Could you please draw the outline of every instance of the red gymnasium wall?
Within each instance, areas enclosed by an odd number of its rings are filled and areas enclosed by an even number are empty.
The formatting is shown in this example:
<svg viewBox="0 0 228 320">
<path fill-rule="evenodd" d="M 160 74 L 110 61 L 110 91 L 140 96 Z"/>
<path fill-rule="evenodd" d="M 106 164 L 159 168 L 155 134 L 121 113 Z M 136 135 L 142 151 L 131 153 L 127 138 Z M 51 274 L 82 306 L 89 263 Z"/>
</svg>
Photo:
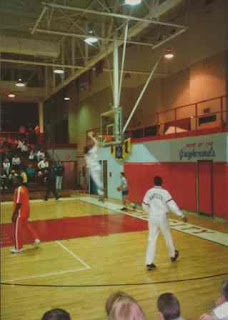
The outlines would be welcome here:
<svg viewBox="0 0 228 320">
<path fill-rule="evenodd" d="M 124 168 L 129 184 L 129 201 L 141 203 L 145 193 L 153 184 L 153 177 L 156 175 L 160 175 L 164 181 L 163 187 L 168 189 L 180 207 L 187 210 L 197 211 L 197 191 L 196 187 L 197 183 L 197 163 L 125 163 Z M 213 163 L 213 176 L 214 212 L 217 217 L 222 217 L 228 219 L 228 201 L 227 197 L 228 183 L 228 164 L 224 163 Z"/>
<path fill-rule="evenodd" d="M 218 217 L 224 217 L 228 222 L 228 163 L 214 163 L 213 168 L 213 173 L 214 171 L 213 178 L 213 183 L 214 199 L 213 197 L 215 215 Z"/>
</svg>

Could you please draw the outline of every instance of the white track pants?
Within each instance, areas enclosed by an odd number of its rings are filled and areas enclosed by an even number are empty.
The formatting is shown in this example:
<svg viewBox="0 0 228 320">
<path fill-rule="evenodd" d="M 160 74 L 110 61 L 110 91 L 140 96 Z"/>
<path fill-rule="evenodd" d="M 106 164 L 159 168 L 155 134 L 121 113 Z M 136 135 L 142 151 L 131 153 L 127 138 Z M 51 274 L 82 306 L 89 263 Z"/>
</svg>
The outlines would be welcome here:
<svg viewBox="0 0 228 320">
<path fill-rule="evenodd" d="M 99 196 L 103 196 L 104 194 L 103 187 L 103 183 L 101 173 L 101 168 L 99 167 L 95 167 L 97 168 L 90 168 L 90 173 L 91 177 L 96 185 L 97 187 L 97 191 Z"/>
<path fill-rule="evenodd" d="M 156 249 L 156 243 L 159 233 L 159 231 L 161 231 L 165 239 L 165 240 L 169 253 L 170 258 L 175 256 L 175 248 L 173 242 L 169 224 L 168 220 L 165 215 L 164 217 L 150 217 L 149 224 L 148 222 L 149 229 L 148 244 L 146 254 L 146 259 L 145 263 L 148 264 L 152 264 L 154 261 Z"/>
</svg>

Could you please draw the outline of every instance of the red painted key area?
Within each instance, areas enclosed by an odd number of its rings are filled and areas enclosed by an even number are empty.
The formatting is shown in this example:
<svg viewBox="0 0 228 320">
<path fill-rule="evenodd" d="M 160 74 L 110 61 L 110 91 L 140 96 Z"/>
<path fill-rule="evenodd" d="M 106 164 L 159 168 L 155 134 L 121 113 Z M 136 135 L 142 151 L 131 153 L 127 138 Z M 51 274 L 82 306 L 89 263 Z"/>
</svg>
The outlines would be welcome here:
<svg viewBox="0 0 228 320">
<path fill-rule="evenodd" d="M 113 215 L 106 215 L 88 216 L 71 218 L 67 218 L 51 220 L 41 220 L 30 222 L 36 230 L 41 241 L 44 242 L 69 239 L 81 237 L 94 236 L 105 236 L 109 234 L 116 233 L 130 232 L 147 230 L 147 222 L 124 214 L 117 214 Z M 1 231 L 0 242 L 1 240 L 1 247 L 13 246 L 13 223 L 0 225 Z M 29 233 L 27 234 L 26 229 L 23 235 L 23 244 L 29 244 L 33 243 L 33 239 L 31 239 Z"/>
</svg>

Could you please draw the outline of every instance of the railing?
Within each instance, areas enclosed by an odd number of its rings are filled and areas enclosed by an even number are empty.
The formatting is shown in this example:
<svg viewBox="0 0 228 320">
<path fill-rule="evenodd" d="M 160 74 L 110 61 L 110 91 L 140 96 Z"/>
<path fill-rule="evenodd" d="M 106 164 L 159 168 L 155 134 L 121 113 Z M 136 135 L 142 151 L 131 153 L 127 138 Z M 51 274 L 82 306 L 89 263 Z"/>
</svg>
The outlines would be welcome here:
<svg viewBox="0 0 228 320">
<path fill-rule="evenodd" d="M 126 137 L 137 138 L 153 137 L 182 134 L 190 133 L 202 132 L 202 130 L 221 129 L 221 131 L 226 130 L 228 122 L 227 103 L 227 96 L 222 96 L 197 102 L 197 103 L 181 106 L 156 113 L 154 117 L 156 120 L 146 127 L 144 126 L 131 128 L 126 131 Z"/>
</svg>

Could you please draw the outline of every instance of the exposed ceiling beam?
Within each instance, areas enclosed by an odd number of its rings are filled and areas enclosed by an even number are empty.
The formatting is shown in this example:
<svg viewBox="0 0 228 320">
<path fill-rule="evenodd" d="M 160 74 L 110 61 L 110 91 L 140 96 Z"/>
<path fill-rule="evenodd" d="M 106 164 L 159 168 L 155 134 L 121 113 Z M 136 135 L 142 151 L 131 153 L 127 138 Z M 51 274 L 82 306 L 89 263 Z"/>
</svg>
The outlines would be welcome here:
<svg viewBox="0 0 228 320">
<path fill-rule="evenodd" d="M 43 17 L 46 12 L 48 8 L 45 6 L 45 8 L 44 6 L 40 15 L 35 23 L 35 24 L 32 29 L 31 32 L 31 34 L 34 34 L 35 31 Z"/>
<path fill-rule="evenodd" d="M 51 63 L 43 62 L 39 62 L 24 60 L 19 60 L 0 58 L 0 62 L 4 62 L 17 64 L 34 65 L 42 66 L 55 67 L 69 68 L 78 69 L 82 69 L 85 67 L 81 66 L 74 65 L 62 64 Z"/>
<path fill-rule="evenodd" d="M 46 99 L 55 94 L 60 90 L 66 86 L 71 82 L 90 69 L 98 62 L 113 52 L 113 43 L 111 43 L 107 48 L 96 56 L 91 59 L 83 69 L 77 71 L 66 79 L 51 92 L 46 98 Z M 166 2 L 162 3 L 159 7 L 159 16 L 161 16 L 181 3 L 184 0 L 167 0 Z M 139 22 L 129 29 L 129 37 L 135 36 L 138 34 L 148 26 L 148 22 Z M 180 29 L 181 33 L 187 30 L 187 27 Z M 169 41 L 169 39 L 173 38 L 177 35 L 173 34 L 170 38 L 165 40 L 165 41 Z M 150 18 L 150 12 L 145 18 L 146 21 Z M 118 41 L 119 46 L 123 44 L 123 40 Z M 160 43 L 162 44 L 158 44 L 157 43 L 156 48 L 164 43 L 164 41 Z"/>
<path fill-rule="evenodd" d="M 57 64 L 51 63 L 39 62 L 23 60 L 17 60 L 0 58 L 0 62 L 11 63 L 16 64 L 33 65 L 37 65 L 51 67 L 69 68 L 72 69 L 84 69 L 84 66 L 80 66 L 63 64 Z M 140 70 L 125 70 L 123 71 L 124 73 L 135 74 L 148 75 L 149 73 L 148 71 Z M 106 72 L 111 72 L 114 70 L 110 68 L 103 68 L 103 71 Z M 165 76 L 167 74 L 163 73 L 157 72 L 157 74 Z"/>
<path fill-rule="evenodd" d="M 55 35 L 57 35 L 71 37 L 82 39 L 84 39 L 88 37 L 87 35 L 77 34 L 73 33 L 63 32 L 51 30 L 47 30 L 38 28 L 37 30 L 36 28 L 36 32 L 41 33 Z M 127 40 L 127 43 L 131 44 L 136 45 L 144 46 L 153 47 L 154 45 L 150 43 L 135 41 Z M 109 39 L 101 37 L 97 37 L 98 39 L 99 40 L 104 41 L 113 42 L 113 39 Z M 119 40 L 123 41 L 123 39 L 121 38 L 117 40 Z"/>
<path fill-rule="evenodd" d="M 153 24 L 167 26 L 179 28 L 185 28 L 185 26 L 177 24 L 170 23 L 153 20 L 145 18 L 140 18 L 132 16 L 115 13 L 105 12 L 88 9 L 79 8 L 77 7 L 73 7 L 62 5 L 57 4 L 53 3 L 49 3 L 43 2 L 42 4 L 45 6 L 53 8 L 62 9 L 71 11 L 75 11 L 82 12 L 90 14 L 105 16 L 109 17 L 113 17 L 130 21 L 143 22 L 145 22 L 149 24 Z"/>
</svg>

